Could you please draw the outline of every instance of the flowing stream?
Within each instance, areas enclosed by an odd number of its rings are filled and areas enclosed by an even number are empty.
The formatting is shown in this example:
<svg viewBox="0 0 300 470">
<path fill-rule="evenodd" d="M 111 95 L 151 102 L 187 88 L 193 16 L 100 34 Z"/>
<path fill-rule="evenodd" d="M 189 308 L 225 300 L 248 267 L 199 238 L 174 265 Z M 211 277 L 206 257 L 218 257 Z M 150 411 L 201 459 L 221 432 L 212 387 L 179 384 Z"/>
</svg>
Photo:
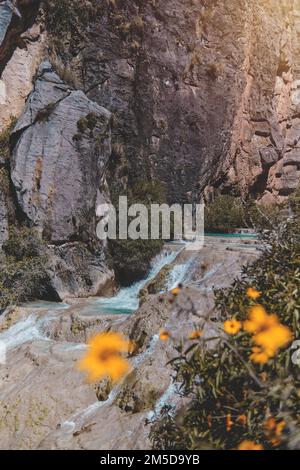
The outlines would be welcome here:
<svg viewBox="0 0 300 470">
<path fill-rule="evenodd" d="M 117 294 L 110 298 L 105 298 L 89 299 L 83 309 L 82 313 L 86 313 L 90 315 L 113 314 L 131 314 L 139 307 L 139 293 L 142 288 L 161 271 L 161 269 L 167 265 L 172 265 L 172 269 L 168 275 L 166 282 L 165 291 L 169 291 L 175 287 L 180 283 L 184 283 L 188 281 L 192 266 L 194 261 L 193 257 L 189 258 L 184 262 L 175 264 L 176 257 L 185 249 L 186 243 L 180 243 L 177 248 L 165 247 L 163 251 L 157 256 L 153 260 L 151 269 L 146 278 L 135 283 L 128 287 L 121 288 Z M 50 321 L 57 310 L 69 309 L 69 304 L 38 301 L 26 304 L 26 308 L 32 308 L 32 314 L 26 318 L 21 320 L 4 332 L 0 333 L 0 341 L 4 343 L 7 349 L 12 349 L 34 339 L 42 339 L 47 340 L 46 336 L 43 332 L 46 323 Z M 44 308 L 50 312 L 43 316 L 39 316 L 34 313 Z M 219 264 L 212 269 L 215 270 L 219 269 Z M 201 284 L 206 279 L 201 278 Z M 214 237 L 220 237 L 220 235 L 215 234 Z M 231 235 L 226 238 L 233 238 Z M 243 238 L 250 238 L 248 235 Z"/>
<path fill-rule="evenodd" d="M 92 300 L 88 309 L 89 313 L 123 314 L 130 314 L 137 310 L 139 303 L 139 293 L 142 288 L 161 271 L 162 268 L 174 262 L 175 259 L 184 248 L 185 247 L 180 247 L 179 251 L 165 249 L 157 256 L 153 259 L 152 266 L 147 277 L 135 283 L 130 286 L 121 288 L 117 294 L 110 298 L 100 298 L 96 300 Z M 173 278 L 168 284 L 168 288 L 172 288 L 176 281 L 175 281 L 177 274 L 172 276 L 172 271 L 177 269 L 176 264 L 170 274 Z M 178 283 L 182 282 L 181 279 L 182 275 L 180 273 L 184 270 L 181 264 L 181 270 L 177 271 L 180 278 L 177 282 Z"/>
<path fill-rule="evenodd" d="M 22 319 L 5 331 L 0 334 L 0 339 L 1 343 L 5 345 L 7 351 L 15 348 L 27 342 L 31 341 L 35 339 L 39 339 L 48 340 L 48 339 L 43 333 L 43 328 L 47 322 L 51 320 L 51 315 L 46 316 L 37 318 L 38 317 L 32 314 L 24 319 Z"/>
<path fill-rule="evenodd" d="M 177 250 L 166 248 L 157 256 L 153 260 L 151 269 L 146 278 L 133 284 L 128 287 L 121 288 L 117 294 L 110 298 L 101 298 L 88 300 L 86 306 L 82 311 L 83 315 L 85 311 L 90 315 L 113 314 L 130 314 L 138 308 L 139 304 L 139 292 L 149 280 L 153 279 L 160 271 L 165 266 L 173 263 L 178 255 L 184 248 L 183 245 Z M 0 341 L 5 344 L 6 350 L 13 349 L 25 343 L 35 339 L 40 340 L 48 340 L 46 336 L 43 332 L 46 325 L 55 316 L 55 312 L 69 308 L 69 304 L 40 301 L 28 303 L 25 306 L 32 309 L 32 313 L 27 317 L 19 321 L 8 329 L 0 334 Z M 174 264 L 167 281 L 166 290 L 171 289 L 184 280 L 190 268 L 190 259 L 187 263 L 178 265 Z M 49 313 L 42 316 L 34 314 L 43 309 L 48 310 Z"/>
</svg>

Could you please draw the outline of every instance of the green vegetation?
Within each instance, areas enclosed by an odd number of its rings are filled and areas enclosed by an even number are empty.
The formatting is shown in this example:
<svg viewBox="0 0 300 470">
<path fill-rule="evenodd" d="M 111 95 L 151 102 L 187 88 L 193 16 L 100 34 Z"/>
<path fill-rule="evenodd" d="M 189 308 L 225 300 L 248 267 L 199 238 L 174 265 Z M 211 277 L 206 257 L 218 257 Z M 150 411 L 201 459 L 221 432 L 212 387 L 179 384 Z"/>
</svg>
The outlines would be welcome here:
<svg viewBox="0 0 300 470">
<path fill-rule="evenodd" d="M 293 449 L 300 447 L 300 369 L 296 359 L 292 360 L 293 350 L 290 346 L 292 339 L 299 339 L 300 327 L 300 225 L 298 192 L 289 203 L 294 206 L 294 217 L 278 224 L 275 230 L 268 234 L 264 253 L 256 262 L 244 268 L 241 279 L 235 281 L 229 289 L 215 291 L 216 307 L 213 315 L 216 319 L 199 317 L 200 328 L 208 326 L 214 337 L 213 342 L 204 336 L 197 340 L 177 345 L 178 355 L 173 362 L 177 381 L 183 385 L 181 391 L 190 402 L 173 417 L 166 408 L 152 429 L 152 439 L 155 449 L 234 449 L 238 448 Z M 263 320 L 260 326 L 256 325 L 251 335 L 249 325 L 249 313 L 253 307 L 257 317 Z M 256 346 L 263 341 L 270 346 L 266 349 Z M 278 339 L 282 344 L 273 350 L 273 345 Z M 246 292 L 250 287 L 254 289 L 255 296 Z"/>
<path fill-rule="evenodd" d="M 165 289 L 168 279 L 169 274 L 172 270 L 172 266 L 170 265 L 165 265 L 156 276 L 152 279 L 140 290 L 139 295 L 139 302 L 140 306 L 146 301 L 149 295 L 153 295 L 158 294 L 161 290 Z"/>
<path fill-rule="evenodd" d="M 111 255 L 115 272 L 119 282 L 126 285 L 136 280 L 143 278 L 148 272 L 152 258 L 161 251 L 163 244 L 163 240 L 120 240 L 109 240 L 109 251 Z M 134 186 L 128 193 L 128 205 L 139 203 L 145 204 L 148 208 L 153 203 L 163 204 L 166 200 L 164 190 L 161 184 L 156 181 L 141 181 Z M 112 201 L 115 207 L 118 207 L 118 194 L 112 196 Z"/>
<path fill-rule="evenodd" d="M 237 198 L 230 195 L 219 195 L 210 205 L 206 206 L 205 213 L 205 232 L 228 233 L 233 231 L 237 228 L 245 226 L 245 213 L 243 204 L 240 198 Z"/>
<path fill-rule="evenodd" d="M 266 206 L 257 204 L 251 199 L 244 201 L 241 198 L 230 195 L 219 195 L 213 202 L 205 207 L 205 233 L 232 233 L 238 228 L 251 228 L 259 232 L 267 230 L 271 230 L 277 226 L 286 216 L 286 207 L 279 205 L 272 205 Z"/>
<path fill-rule="evenodd" d="M 8 171 L 5 167 L 1 167 L 0 170 L 0 190 L 3 194 L 7 195 L 9 194 L 10 184 L 9 172 Z"/>
<path fill-rule="evenodd" d="M 47 30 L 51 33 L 54 47 L 57 53 L 63 57 L 64 57 L 67 51 L 70 56 L 75 56 L 78 52 L 81 44 L 84 31 L 95 17 L 98 14 L 103 11 L 103 6 L 99 0 L 49 0 L 44 3 L 45 21 Z"/>
<path fill-rule="evenodd" d="M 49 103 L 48 105 L 43 108 L 38 110 L 35 120 L 37 122 L 47 122 L 55 109 L 57 105 L 57 103 Z"/>
<path fill-rule="evenodd" d="M 1 266 L 0 275 L 0 310 L 5 309 L 8 305 L 17 304 L 31 299 L 43 297 L 49 289 L 49 280 L 45 269 L 46 261 L 45 251 L 42 242 L 36 233 L 31 229 L 24 227 L 19 229 L 13 228 L 10 231 L 10 238 L 4 243 L 0 252 L 0 262 Z"/>
<path fill-rule="evenodd" d="M 14 127 L 16 123 L 16 118 L 12 117 L 9 125 L 0 134 L 0 161 L 4 162 L 9 159 L 10 153 L 10 147 L 9 143 L 10 137 L 11 132 Z"/>
</svg>

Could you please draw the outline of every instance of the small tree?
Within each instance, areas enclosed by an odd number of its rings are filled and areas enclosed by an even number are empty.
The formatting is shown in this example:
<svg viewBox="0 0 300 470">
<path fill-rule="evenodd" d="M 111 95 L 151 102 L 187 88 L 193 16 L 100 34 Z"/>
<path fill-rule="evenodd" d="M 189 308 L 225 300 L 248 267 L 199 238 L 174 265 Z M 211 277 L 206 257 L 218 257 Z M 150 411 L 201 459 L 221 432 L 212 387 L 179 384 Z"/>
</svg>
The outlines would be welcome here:
<svg viewBox="0 0 300 470">
<path fill-rule="evenodd" d="M 214 199 L 216 200 L 206 207 L 205 214 L 205 232 L 229 233 L 240 227 L 245 226 L 245 216 L 243 204 L 241 199 L 228 195 L 222 195 Z"/>
</svg>

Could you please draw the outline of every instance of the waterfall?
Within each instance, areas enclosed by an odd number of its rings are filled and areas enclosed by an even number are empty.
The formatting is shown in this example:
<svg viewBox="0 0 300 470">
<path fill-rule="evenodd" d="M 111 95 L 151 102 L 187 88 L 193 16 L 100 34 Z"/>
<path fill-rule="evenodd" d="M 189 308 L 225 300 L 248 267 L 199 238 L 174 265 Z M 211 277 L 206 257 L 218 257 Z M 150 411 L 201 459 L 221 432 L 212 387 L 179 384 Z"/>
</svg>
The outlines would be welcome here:
<svg viewBox="0 0 300 470">
<path fill-rule="evenodd" d="M 153 259 L 151 270 L 149 272 L 147 277 L 135 283 L 128 287 L 121 288 L 119 292 L 113 298 L 101 298 L 94 302 L 92 309 L 93 312 L 104 313 L 125 313 L 129 314 L 138 309 L 139 303 L 139 291 L 146 285 L 148 281 L 155 277 L 161 270 L 165 266 L 172 263 L 178 255 L 178 251 L 164 249 L 160 254 Z"/>
<path fill-rule="evenodd" d="M 191 258 L 185 263 L 175 265 L 169 274 L 167 281 L 166 290 L 168 291 L 173 289 L 179 285 L 181 283 L 183 283 L 187 281 L 189 277 L 194 260 L 195 259 Z"/>
<path fill-rule="evenodd" d="M 5 346 L 7 350 L 13 349 L 25 343 L 34 339 L 40 339 L 49 340 L 42 332 L 42 328 L 49 319 L 49 317 L 45 318 L 38 318 L 34 315 L 30 315 L 25 319 L 21 320 L 7 330 L 0 334 L 0 340 Z"/>
</svg>

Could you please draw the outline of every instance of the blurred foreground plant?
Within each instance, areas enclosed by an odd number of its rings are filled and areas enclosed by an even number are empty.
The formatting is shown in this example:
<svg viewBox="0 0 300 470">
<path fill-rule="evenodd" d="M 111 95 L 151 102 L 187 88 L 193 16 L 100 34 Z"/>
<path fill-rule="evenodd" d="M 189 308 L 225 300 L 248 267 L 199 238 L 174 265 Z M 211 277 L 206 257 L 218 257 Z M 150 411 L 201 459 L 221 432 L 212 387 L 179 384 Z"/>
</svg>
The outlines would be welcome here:
<svg viewBox="0 0 300 470">
<path fill-rule="evenodd" d="M 109 332 L 105 333 L 100 333 L 93 337 L 88 342 L 88 350 L 84 357 L 79 361 L 78 366 L 79 369 L 88 373 L 88 381 L 93 382 L 106 378 L 110 379 L 113 383 L 117 383 L 130 371 L 131 367 L 129 361 L 124 356 L 132 351 L 133 347 L 132 342 L 128 340 L 121 334 L 113 332 Z"/>
<path fill-rule="evenodd" d="M 300 370 L 298 365 L 293 364 L 290 346 L 292 339 L 299 339 L 300 325 L 300 264 L 299 215 L 277 227 L 276 233 L 267 235 L 264 252 L 256 262 L 244 268 L 241 279 L 235 281 L 231 287 L 216 292 L 214 318 L 218 312 L 217 322 L 210 315 L 204 316 L 195 311 L 192 301 L 187 302 L 186 310 L 198 315 L 199 323 L 196 328 L 210 332 L 176 345 L 178 355 L 171 362 L 175 371 L 175 382 L 182 384 L 179 392 L 184 398 L 184 405 L 174 414 L 165 409 L 152 428 L 151 437 L 154 449 L 201 449 L 206 448 L 250 450 L 300 448 Z"/>
</svg>

